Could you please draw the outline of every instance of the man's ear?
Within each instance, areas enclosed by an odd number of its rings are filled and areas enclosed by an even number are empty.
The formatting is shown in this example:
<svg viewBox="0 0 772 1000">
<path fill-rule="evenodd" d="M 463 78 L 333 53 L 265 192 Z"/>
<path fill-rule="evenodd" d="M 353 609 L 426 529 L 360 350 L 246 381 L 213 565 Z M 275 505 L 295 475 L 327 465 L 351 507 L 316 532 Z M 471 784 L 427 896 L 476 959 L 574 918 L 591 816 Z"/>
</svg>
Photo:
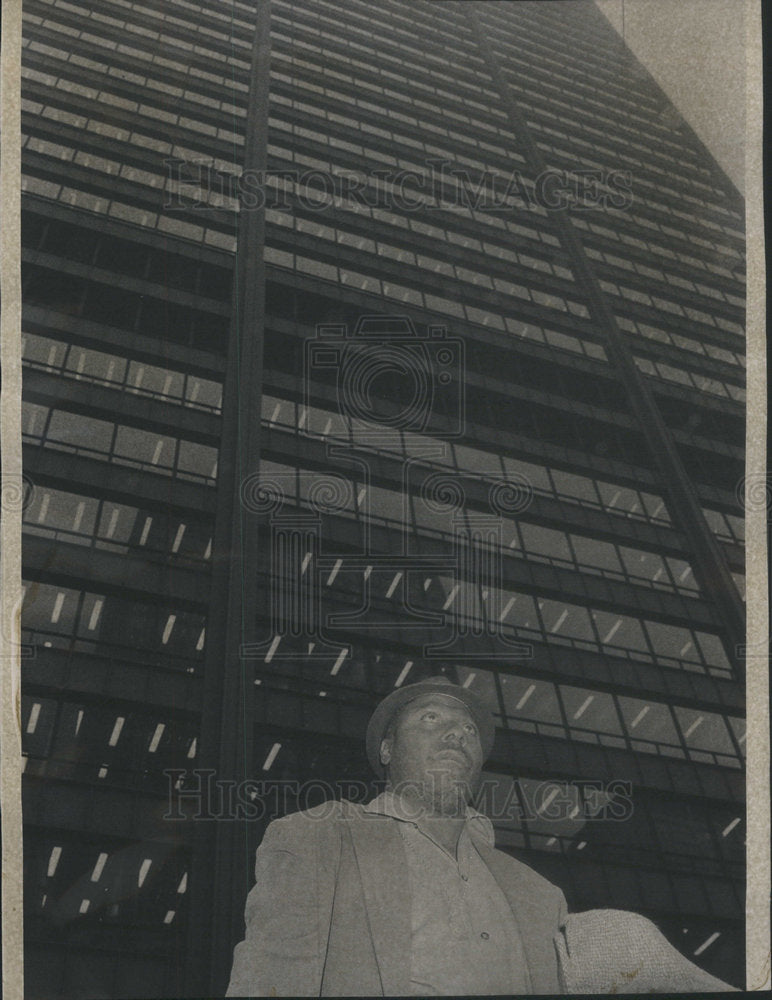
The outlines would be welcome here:
<svg viewBox="0 0 772 1000">
<path fill-rule="evenodd" d="M 381 764 L 385 766 L 390 763 L 392 751 L 392 740 L 388 738 L 383 738 L 380 745 L 379 755 Z"/>
</svg>

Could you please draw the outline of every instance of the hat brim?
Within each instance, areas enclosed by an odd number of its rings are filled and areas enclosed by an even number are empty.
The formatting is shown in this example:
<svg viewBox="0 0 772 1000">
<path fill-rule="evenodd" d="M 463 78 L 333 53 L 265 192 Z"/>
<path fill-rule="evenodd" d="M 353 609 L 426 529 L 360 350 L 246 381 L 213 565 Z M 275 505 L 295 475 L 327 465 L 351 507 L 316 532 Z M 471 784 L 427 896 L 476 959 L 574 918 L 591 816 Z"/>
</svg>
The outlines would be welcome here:
<svg viewBox="0 0 772 1000">
<path fill-rule="evenodd" d="M 436 694 L 454 698 L 464 704 L 477 726 L 484 762 L 488 757 L 493 747 L 495 732 L 495 724 L 492 712 L 479 696 L 470 690 L 455 684 L 446 678 L 434 678 L 412 684 L 394 691 L 379 703 L 369 721 L 366 734 L 366 750 L 369 762 L 377 775 L 381 778 L 385 777 L 385 769 L 380 760 L 380 751 L 381 743 L 393 719 L 405 706 L 419 697 L 429 694 Z"/>
</svg>

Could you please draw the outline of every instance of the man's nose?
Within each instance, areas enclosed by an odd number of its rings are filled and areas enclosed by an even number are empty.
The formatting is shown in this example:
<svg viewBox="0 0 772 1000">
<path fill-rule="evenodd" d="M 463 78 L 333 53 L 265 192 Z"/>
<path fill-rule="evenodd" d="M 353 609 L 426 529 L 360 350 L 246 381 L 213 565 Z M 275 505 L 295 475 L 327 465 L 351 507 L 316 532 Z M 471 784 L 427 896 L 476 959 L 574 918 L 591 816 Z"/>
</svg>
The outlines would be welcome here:
<svg viewBox="0 0 772 1000">
<path fill-rule="evenodd" d="M 460 722 L 456 723 L 450 722 L 443 737 L 446 742 L 458 742 L 463 745 L 466 741 L 466 734 L 464 731 L 464 724 Z"/>
</svg>

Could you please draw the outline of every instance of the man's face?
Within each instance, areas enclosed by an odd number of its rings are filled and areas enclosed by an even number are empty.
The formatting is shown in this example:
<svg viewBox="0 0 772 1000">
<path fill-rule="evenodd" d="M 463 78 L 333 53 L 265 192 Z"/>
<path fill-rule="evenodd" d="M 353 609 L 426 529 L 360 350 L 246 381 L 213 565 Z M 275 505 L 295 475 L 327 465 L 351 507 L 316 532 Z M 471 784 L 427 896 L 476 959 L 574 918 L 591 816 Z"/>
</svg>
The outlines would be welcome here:
<svg viewBox="0 0 772 1000">
<path fill-rule="evenodd" d="M 381 759 L 387 770 L 390 786 L 396 789 L 407 784 L 414 785 L 421 799 L 452 799 L 468 801 L 476 786 L 483 762 L 482 749 L 476 724 L 464 704 L 451 696 L 442 694 L 426 694 L 408 704 L 398 715 L 391 735 L 383 740 L 381 746 Z"/>
</svg>

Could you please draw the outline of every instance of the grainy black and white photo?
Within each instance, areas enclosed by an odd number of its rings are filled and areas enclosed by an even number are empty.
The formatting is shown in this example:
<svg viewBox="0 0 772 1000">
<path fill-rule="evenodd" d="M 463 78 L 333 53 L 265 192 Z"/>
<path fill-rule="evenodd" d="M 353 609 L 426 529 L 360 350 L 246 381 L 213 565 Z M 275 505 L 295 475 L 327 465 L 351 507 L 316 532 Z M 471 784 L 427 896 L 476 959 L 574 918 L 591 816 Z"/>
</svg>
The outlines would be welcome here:
<svg viewBox="0 0 772 1000">
<path fill-rule="evenodd" d="M 745 203 L 743 180 L 744 62 L 722 67 L 720 52 L 743 54 L 743 4 L 688 0 L 692 37 L 706 38 L 702 72 L 737 84 L 736 131 L 716 145 L 668 82 L 680 15 L 647 20 L 634 0 L 24 0 L 21 85 L 22 475 L 12 503 L 22 522 L 20 647 L 25 997 L 31 1000 L 293 996 L 417 996 L 722 992 L 746 988 L 746 663 L 764 661 L 746 639 L 744 517 L 769 506 L 769 477 L 746 474 Z M 683 49 L 684 69 L 699 94 L 700 51 Z"/>
</svg>

